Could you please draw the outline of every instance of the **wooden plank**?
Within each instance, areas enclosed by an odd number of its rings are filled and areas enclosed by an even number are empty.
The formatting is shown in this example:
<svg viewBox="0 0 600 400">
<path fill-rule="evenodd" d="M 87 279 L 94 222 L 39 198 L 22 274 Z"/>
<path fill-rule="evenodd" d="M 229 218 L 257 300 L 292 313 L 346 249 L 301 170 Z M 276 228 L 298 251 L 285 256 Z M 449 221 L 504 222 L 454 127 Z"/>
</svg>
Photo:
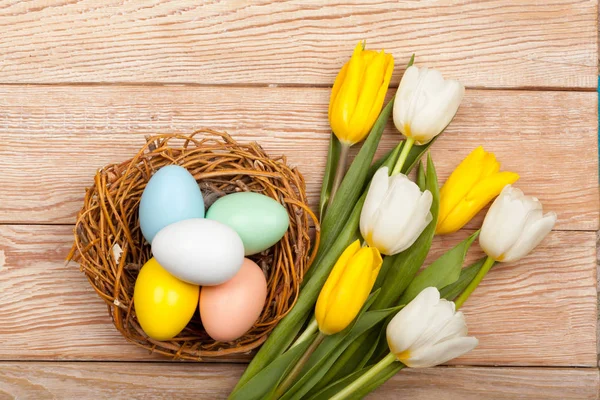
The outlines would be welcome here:
<svg viewBox="0 0 600 400">
<path fill-rule="evenodd" d="M 15 363 L 0 363 L 0 398 L 33 398 L 40 400 L 59 398 L 98 398 L 100 387 L 102 398 L 184 399 L 188 398 L 225 399 L 243 371 L 242 365 L 164 364 L 80 362 L 70 363 L 66 362 L 38 363 L 19 362 Z M 599 382 L 597 369 L 497 368 L 457 368 L 439 367 L 429 369 L 401 371 L 371 395 L 369 399 L 397 399 L 401 398 L 450 400 L 511 399 L 531 400 L 546 399 L 597 400 Z"/>
<path fill-rule="evenodd" d="M 396 82 L 411 53 L 416 51 L 418 64 L 435 67 L 473 87 L 547 87 L 595 88 L 597 76 L 597 2 L 593 0 L 556 0 L 544 2 L 542 8 L 537 0 L 444 1 L 422 2 L 392 0 L 348 2 L 273 2 L 264 0 L 249 5 L 243 2 L 156 1 L 151 4 L 118 0 L 104 1 L 42 1 L 14 2 L 0 1 L 0 82 L 11 83 L 102 82 L 146 82 L 217 84 L 258 84 L 332 85 L 335 74 L 358 41 L 366 39 L 371 49 L 383 48 L 397 56 Z"/>
<path fill-rule="evenodd" d="M 259 141 L 272 155 L 287 154 L 290 163 L 299 167 L 307 180 L 310 203 L 316 204 L 325 164 L 329 131 L 326 112 L 330 90 L 323 88 L 261 88 L 96 86 L 60 87 L 0 86 L 0 223 L 72 223 L 77 210 L 81 207 L 84 190 L 90 184 L 97 169 L 111 162 L 120 162 L 133 156 L 144 143 L 144 135 L 169 132 L 189 133 L 203 126 L 228 131 L 240 141 Z M 518 186 L 540 198 L 547 210 L 557 211 L 559 218 L 557 230 L 598 230 L 597 93 L 469 90 L 455 120 L 432 149 L 441 183 L 465 155 L 479 144 L 496 153 L 505 168 L 522 174 Z M 390 122 L 380 148 L 384 150 L 393 147 L 400 138 Z M 484 214 L 482 212 L 470 227 L 478 227 Z"/>
<path fill-rule="evenodd" d="M 552 232 L 536 252 L 518 263 L 496 266 L 464 308 L 471 333 L 480 339 L 480 347 L 456 362 L 460 364 L 545 366 L 596 366 L 596 319 L 595 232 Z M 6 261 L 0 273 L 0 339 L 0 360 L 166 360 L 159 356 L 152 356 L 123 339 L 112 325 L 104 303 L 95 293 L 76 265 L 65 266 L 63 260 L 72 240 L 71 226 L 7 226 L 0 226 L 0 249 Z M 463 238 L 467 232 L 436 239 L 430 260 Z M 481 251 L 473 248 L 469 260 L 481 257 Z"/>
</svg>

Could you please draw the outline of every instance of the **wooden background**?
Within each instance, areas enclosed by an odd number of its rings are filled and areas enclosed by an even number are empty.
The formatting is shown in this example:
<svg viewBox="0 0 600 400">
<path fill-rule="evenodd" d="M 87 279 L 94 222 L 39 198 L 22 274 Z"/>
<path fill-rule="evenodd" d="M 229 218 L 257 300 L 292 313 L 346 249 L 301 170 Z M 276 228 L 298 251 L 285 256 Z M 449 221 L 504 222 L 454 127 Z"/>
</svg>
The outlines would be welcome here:
<svg viewBox="0 0 600 400">
<path fill-rule="evenodd" d="M 598 6 L 593 0 L 456 0 L 323 2 L 157 1 L 0 0 L 0 398 L 225 398 L 245 366 L 232 364 L 169 363 L 126 342 L 112 325 L 103 304 L 75 265 L 65 266 L 63 261 L 72 242 L 73 220 L 96 168 L 131 157 L 144 142 L 144 135 L 160 132 L 189 132 L 202 126 L 227 131 L 242 141 L 258 140 L 272 155 L 283 154 L 305 174 L 313 206 L 316 202 L 324 165 L 329 131 L 326 114 L 331 83 L 358 40 L 366 39 L 370 49 L 384 48 L 395 56 L 397 66 L 392 83 L 395 88 L 410 54 L 415 51 L 417 65 L 434 67 L 467 85 L 466 97 L 454 123 L 431 149 L 442 181 L 468 152 L 480 144 L 497 155 L 505 168 L 522 174 L 518 186 L 541 199 L 546 209 L 558 212 L 559 223 L 537 251 L 521 261 L 494 269 L 464 308 L 471 331 L 481 341 L 478 349 L 445 367 L 401 372 L 371 397 L 379 399 L 598 399 L 596 233 L 599 221 L 597 123 Z M 469 233 L 464 232 L 436 240 L 434 253 L 439 253 Z M 382 147 L 389 148 L 399 139 L 390 123 Z M 476 229 L 482 221 L 481 215 L 467 228 Z"/>
</svg>

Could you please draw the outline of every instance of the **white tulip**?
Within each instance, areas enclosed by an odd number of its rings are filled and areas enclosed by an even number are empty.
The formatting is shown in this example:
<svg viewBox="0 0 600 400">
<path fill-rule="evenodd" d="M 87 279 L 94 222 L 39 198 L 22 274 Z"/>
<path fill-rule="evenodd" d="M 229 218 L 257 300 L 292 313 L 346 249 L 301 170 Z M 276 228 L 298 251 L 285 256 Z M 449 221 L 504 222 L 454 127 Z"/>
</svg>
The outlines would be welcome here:
<svg viewBox="0 0 600 400">
<path fill-rule="evenodd" d="M 409 367 L 416 368 L 425 368 L 441 364 L 460 356 L 474 349 L 478 344 L 478 340 L 474 337 L 467 337 L 467 328 L 463 312 L 455 312 L 455 303 L 441 298 L 437 288 L 429 287 L 420 292 L 418 296 L 399 312 L 394 317 L 389 323 L 386 331 L 388 346 L 397 359 Z"/>
<path fill-rule="evenodd" d="M 440 72 L 426 68 L 419 68 L 412 66 L 405 71 L 396 94 L 393 112 L 394 125 L 405 137 L 414 139 L 417 144 L 426 144 L 443 131 L 446 126 L 450 123 L 457 111 L 464 96 L 465 88 L 461 83 L 455 80 L 445 80 Z"/>
<path fill-rule="evenodd" d="M 378 249 L 382 254 L 389 255 L 396 254 L 410 247 L 432 220 L 432 216 L 430 210 L 433 198 L 430 191 L 421 192 L 418 186 L 405 175 L 399 174 L 389 177 L 387 167 L 383 167 L 376 172 L 373 178 L 361 212 L 360 223 L 360 230 L 363 237 L 370 246 Z"/>
<path fill-rule="evenodd" d="M 552 211 L 543 216 L 542 205 L 537 198 L 525 195 L 521 190 L 507 184 L 489 209 L 484 221 L 479 239 L 480 245 L 488 256 L 499 262 L 511 262 L 521 259 L 534 249 L 552 229 L 557 219 L 557 214 Z"/>
</svg>

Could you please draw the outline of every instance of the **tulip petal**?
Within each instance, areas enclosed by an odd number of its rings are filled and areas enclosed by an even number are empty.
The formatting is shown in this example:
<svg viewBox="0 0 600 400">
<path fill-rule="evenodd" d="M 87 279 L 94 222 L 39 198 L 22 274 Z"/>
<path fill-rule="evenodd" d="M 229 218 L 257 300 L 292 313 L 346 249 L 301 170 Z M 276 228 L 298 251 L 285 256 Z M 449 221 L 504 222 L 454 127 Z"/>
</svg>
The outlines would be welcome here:
<svg viewBox="0 0 600 400">
<path fill-rule="evenodd" d="M 391 250 L 398 246 L 405 246 L 407 242 L 411 241 L 412 237 L 405 237 L 405 229 L 410 223 L 421 197 L 421 191 L 417 185 L 402 174 L 397 174 L 391 178 L 390 186 L 385 196 L 374 215 L 373 229 L 372 234 L 372 246 L 377 248 L 384 254 L 389 255 Z"/>
<path fill-rule="evenodd" d="M 372 58 L 372 59 L 365 67 L 364 73 L 361 82 L 360 91 L 356 107 L 350 120 L 350 124 L 355 132 L 355 136 L 352 141 L 359 142 L 368 132 L 368 120 L 372 105 L 377 95 L 382 79 L 385 67 L 385 56 L 383 52 L 380 52 Z"/>
<path fill-rule="evenodd" d="M 332 125 L 332 110 L 337 100 L 338 95 L 346 76 L 349 62 L 345 63 L 340 71 L 336 77 L 331 93 L 329 106 L 328 113 L 328 119 Z"/>
<path fill-rule="evenodd" d="M 474 150 L 459 164 L 446 181 L 440 190 L 440 208 L 439 212 L 438 225 L 442 225 L 457 205 L 461 202 L 480 179 L 481 175 L 481 168 L 487 154 L 481 145 Z"/>
<path fill-rule="evenodd" d="M 456 312 L 451 319 L 447 322 L 445 326 L 438 331 L 436 335 L 431 338 L 431 343 L 439 343 L 443 341 L 458 337 L 462 337 L 467 335 L 468 331 L 465 318 L 463 312 Z"/>
<path fill-rule="evenodd" d="M 541 204 L 532 198 L 525 196 L 522 191 L 509 185 L 507 185 L 502 192 L 494 202 L 487 214 L 482 227 L 480 237 L 480 245 L 487 255 L 500 262 L 504 254 L 507 251 L 516 243 L 525 224 L 527 214 L 534 208 L 541 208 Z"/>
<path fill-rule="evenodd" d="M 385 54 L 385 68 L 381 84 L 380 85 L 376 96 L 372 104 L 367 124 L 370 130 L 380 113 L 383 106 L 384 101 L 389 85 L 394 67 L 394 61 L 393 57 L 389 54 Z"/>
<path fill-rule="evenodd" d="M 346 248 L 338 259 L 324 285 L 319 295 L 315 308 L 315 318 L 321 327 L 326 317 L 327 310 L 331 301 L 330 298 L 332 293 L 345 271 L 346 267 L 351 259 L 361 248 L 360 241 L 356 240 Z"/>
<path fill-rule="evenodd" d="M 426 190 L 420 197 L 408 223 L 403 230 L 403 240 L 399 240 L 391 249 L 388 255 L 393 255 L 401 252 L 411 247 L 431 222 L 433 218 L 430 210 L 433 201 L 433 197 L 430 191 Z"/>
<path fill-rule="evenodd" d="M 407 69 L 403 75 L 396 94 L 393 111 L 393 120 L 395 125 L 399 132 L 408 137 L 410 133 L 410 122 L 408 113 L 412 95 L 418 85 L 420 73 L 420 69 L 413 65 Z"/>
<path fill-rule="evenodd" d="M 542 217 L 542 210 L 533 210 L 528 218 L 524 228 L 516 243 L 506 252 L 502 261 L 506 262 L 510 262 L 518 260 L 525 256 L 535 248 L 542 241 L 555 225 L 558 216 L 553 212 L 551 212 Z"/>
<path fill-rule="evenodd" d="M 427 83 L 420 97 L 419 106 L 413 115 L 411 122 L 411 131 L 416 143 L 420 145 L 428 143 L 431 139 L 439 134 L 450 122 L 458 110 L 464 94 L 464 87 L 457 81 L 449 80 L 441 84 L 439 90 L 434 90 L 433 84 Z M 438 71 L 431 71 L 427 76 L 434 78 L 437 83 L 437 74 L 431 74 Z M 432 91 L 427 92 L 428 89 Z"/>
<path fill-rule="evenodd" d="M 388 189 L 390 179 L 388 169 L 386 166 L 378 169 L 373 177 L 361 212 L 360 221 L 360 229 L 361 235 L 370 245 L 372 241 L 371 237 L 373 229 L 374 215 L 385 196 Z"/>
<path fill-rule="evenodd" d="M 413 343 L 409 349 L 412 352 L 420 347 L 429 345 L 437 342 L 432 340 L 441 332 L 443 332 L 445 327 L 453 318 L 455 311 L 455 307 L 454 303 L 444 299 L 441 299 L 439 303 L 432 307 L 431 312 L 430 322 L 417 340 Z"/>
<path fill-rule="evenodd" d="M 432 346 L 422 347 L 414 351 L 411 351 L 409 359 L 400 359 L 403 363 L 412 368 L 425 368 L 435 366 L 446 362 L 455 358 L 459 357 L 472 350 L 478 345 L 478 340 L 474 337 L 459 337 L 441 342 Z"/>
<path fill-rule="evenodd" d="M 323 319 L 323 323 L 318 325 L 322 333 L 329 334 L 334 334 L 346 328 L 354 319 L 358 314 L 364 303 L 368 297 L 372 288 L 371 279 L 373 266 L 380 261 L 373 258 L 374 254 L 371 248 L 363 247 L 350 258 L 342 274 L 330 294 L 327 309 Z"/>
<path fill-rule="evenodd" d="M 386 332 L 388 345 L 393 354 L 400 354 L 410 348 L 413 344 L 427 328 L 432 307 L 439 302 L 440 298 L 439 291 L 434 287 L 428 287 L 419 293 L 410 303 L 394 316 L 388 325 Z"/>
</svg>

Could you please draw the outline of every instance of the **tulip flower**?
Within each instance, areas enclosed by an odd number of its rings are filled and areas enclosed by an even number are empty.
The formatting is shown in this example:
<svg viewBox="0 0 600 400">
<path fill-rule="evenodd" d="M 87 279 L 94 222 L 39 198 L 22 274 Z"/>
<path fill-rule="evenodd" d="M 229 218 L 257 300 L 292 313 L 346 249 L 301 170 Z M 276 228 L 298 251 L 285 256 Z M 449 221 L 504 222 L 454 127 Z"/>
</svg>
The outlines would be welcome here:
<svg viewBox="0 0 600 400">
<path fill-rule="evenodd" d="M 463 85 L 455 80 L 444 80 L 440 72 L 430 69 L 411 66 L 404 73 L 395 97 L 393 116 L 394 123 L 399 132 L 406 137 L 406 142 L 400 157 L 393 170 L 392 176 L 400 171 L 410 149 L 414 143 L 421 145 L 426 144 L 442 132 L 454 117 L 463 98 L 465 90 Z"/>
<path fill-rule="evenodd" d="M 366 137 L 382 109 L 384 98 L 388 88 L 394 65 L 394 58 L 388 53 L 364 50 L 362 42 L 355 47 L 352 57 L 342 68 L 337 76 L 332 89 L 329 107 L 328 116 L 332 130 L 342 144 L 350 146 L 361 141 Z"/>
<path fill-rule="evenodd" d="M 360 218 L 360 230 L 363 237 L 369 246 L 377 248 L 382 254 L 393 255 L 403 251 L 410 247 L 432 220 L 431 208 L 433 197 L 430 191 L 421 192 L 417 184 L 408 179 L 407 175 L 399 174 L 389 177 L 387 167 L 382 167 L 374 175 L 363 206 Z"/>
<path fill-rule="evenodd" d="M 389 365 L 399 361 L 408 367 L 415 368 L 424 368 L 438 365 L 460 356 L 474 349 L 478 344 L 478 340 L 474 337 L 467 336 L 467 326 L 462 312 L 456 312 L 454 303 L 444 299 L 440 299 L 440 293 L 436 287 L 428 287 L 420 292 L 418 296 L 394 316 L 388 325 L 386 331 L 387 341 L 391 352 L 356 380 L 335 395 L 329 400 L 338 400 L 355 398 L 355 392 L 372 380 Z"/>
<path fill-rule="evenodd" d="M 414 368 L 423 368 L 438 365 L 460 356 L 474 349 L 479 342 L 476 338 L 467 336 L 467 326 L 462 312 L 455 312 L 455 303 L 441 298 L 437 287 L 427 287 L 391 320 L 386 331 L 388 346 L 397 359 L 407 366 Z"/>
<path fill-rule="evenodd" d="M 466 157 L 452 173 L 440 190 L 440 206 L 436 234 L 446 234 L 456 232 L 474 217 L 479 211 L 501 192 L 506 185 L 514 183 L 519 178 L 518 174 L 511 172 L 499 172 L 500 166 L 493 153 L 486 152 L 480 145 Z"/>
<path fill-rule="evenodd" d="M 326 282 L 321 291 L 316 304 L 315 315 L 319 330 L 326 335 L 331 335 L 339 332 L 346 328 L 356 317 L 369 295 L 374 284 L 382 264 L 382 259 L 380 253 L 376 248 L 368 247 L 361 247 L 360 242 L 357 240 L 346 248 L 333 268 Z"/>
<path fill-rule="evenodd" d="M 491 206 L 485 218 L 479 239 L 480 245 L 487 255 L 496 261 L 503 262 L 517 261 L 525 256 L 537 246 L 553 228 L 557 218 L 553 211 L 543 216 L 542 205 L 537 198 L 530 196 L 525 196 L 522 191 L 507 184 L 498 197 Z"/>
<path fill-rule="evenodd" d="M 344 176 L 350 147 L 364 139 L 369 133 L 381 111 L 394 67 L 394 61 L 393 56 L 382 51 L 378 52 L 364 49 L 364 43 L 359 43 L 355 48 L 350 60 L 344 65 L 337 76 L 332 89 L 329 106 L 328 117 L 332 130 L 341 143 L 339 158 L 328 202 L 331 203 Z"/>
<path fill-rule="evenodd" d="M 524 257 L 538 245 L 552 229 L 558 216 L 553 212 L 543 215 L 542 205 L 537 198 L 530 196 L 525 196 L 521 190 L 510 185 L 505 186 L 490 208 L 484 220 L 479 239 L 480 246 L 488 256 L 485 262 L 473 280 L 455 301 L 457 306 L 461 306 L 479 284 L 495 262 L 509 262 L 516 261 Z"/>
</svg>

